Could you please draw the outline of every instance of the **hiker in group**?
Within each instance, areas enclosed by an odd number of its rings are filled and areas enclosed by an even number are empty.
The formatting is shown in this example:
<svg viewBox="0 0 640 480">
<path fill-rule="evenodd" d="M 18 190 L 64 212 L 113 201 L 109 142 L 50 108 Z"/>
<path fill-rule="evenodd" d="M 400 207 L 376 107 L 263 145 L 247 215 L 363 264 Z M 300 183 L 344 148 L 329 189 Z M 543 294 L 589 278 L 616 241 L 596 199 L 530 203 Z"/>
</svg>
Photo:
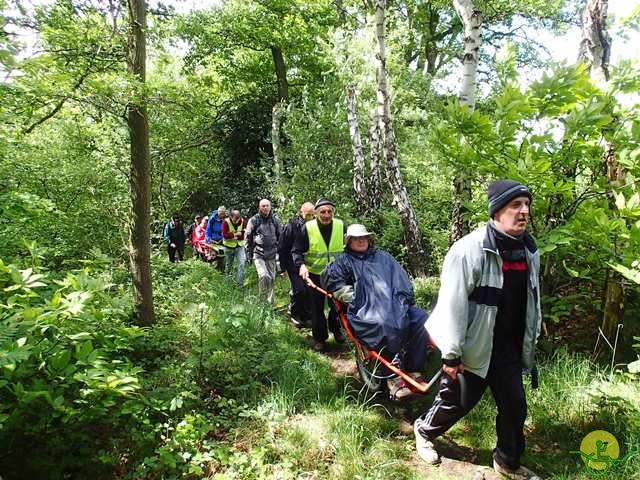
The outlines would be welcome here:
<svg viewBox="0 0 640 480">
<path fill-rule="evenodd" d="M 230 275 L 234 260 L 235 258 L 236 266 L 236 281 L 240 289 L 243 289 L 246 257 L 245 252 L 245 242 L 244 237 L 247 224 L 246 220 L 242 217 L 239 210 L 234 209 L 228 218 L 223 222 L 222 229 L 225 263 L 225 274 Z"/>
<path fill-rule="evenodd" d="M 175 263 L 177 253 L 178 260 L 182 261 L 184 257 L 185 233 L 180 217 L 177 213 L 173 213 L 170 221 L 165 224 L 163 234 L 164 241 L 167 245 L 168 254 L 170 262 Z"/>
<path fill-rule="evenodd" d="M 335 205 L 330 199 L 320 198 L 315 205 L 315 219 L 303 224 L 299 235 L 295 238 L 292 252 L 294 264 L 298 269 L 300 277 L 306 282 L 310 280 L 314 284 L 321 286 L 320 277 L 329 263 L 344 251 L 344 226 L 342 221 L 334 217 L 335 213 Z M 324 313 L 325 301 L 324 295 L 311 287 L 307 287 L 308 302 L 310 306 L 312 326 L 313 348 L 317 351 L 322 351 L 326 349 L 326 341 L 328 337 L 328 329 L 332 332 L 336 342 L 340 344 L 345 343 L 345 338 L 340 329 L 337 312 L 330 301 L 328 320 Z"/>
<path fill-rule="evenodd" d="M 208 247 L 206 243 L 206 229 L 208 221 L 208 216 L 204 216 L 200 219 L 200 223 L 193 232 L 191 241 L 193 247 L 196 251 L 196 256 L 202 260 L 208 263 L 214 260 L 215 256 L 215 251 Z"/>
<path fill-rule="evenodd" d="M 223 243 L 222 230 L 222 225 L 226 217 L 226 207 L 222 206 L 219 206 L 216 212 L 211 214 L 207 225 L 205 241 L 209 245 L 216 250 L 216 269 L 222 273 L 224 270 L 224 253 L 222 243 Z"/>
<path fill-rule="evenodd" d="M 524 425 L 527 413 L 527 406 L 523 382 L 523 372 L 535 372 L 534 355 L 541 324 L 539 273 L 539 254 L 533 239 L 526 230 L 532 197 L 527 187 L 513 180 L 496 180 L 488 188 L 490 222 L 454 243 L 445 257 L 441 275 L 441 285 L 436 306 L 426 323 L 426 328 L 441 352 L 444 372 L 438 394 L 429 410 L 414 422 L 417 452 L 426 462 L 435 463 L 439 460 L 432 441 L 445 432 L 478 403 L 487 387 L 491 389 L 497 408 L 496 426 L 497 444 L 493 454 L 493 470 L 513 479 L 534 479 L 536 475 L 519 463 L 525 448 Z M 460 407 L 457 373 L 465 376 L 467 393 L 465 408 Z"/>
<path fill-rule="evenodd" d="M 198 252 L 193 242 L 193 238 L 195 230 L 200 224 L 202 219 L 202 215 L 198 214 L 194 216 L 194 221 L 191 223 L 186 232 L 186 241 L 191 244 L 194 259 L 198 257 Z"/>
<path fill-rule="evenodd" d="M 333 293 L 334 297 L 348 304 L 347 311 L 350 326 L 355 337 L 370 349 L 377 351 L 385 358 L 414 377 L 420 383 L 428 383 L 421 375 L 428 354 L 428 336 L 424 326 L 427 316 L 426 312 L 415 306 L 415 298 L 412 284 L 404 268 L 388 253 L 375 247 L 373 234 L 360 224 L 353 224 L 347 228 L 345 252 L 327 267 L 321 278 L 326 290 Z M 399 400 L 415 395 L 404 380 L 395 378 L 388 380 L 389 391 L 393 400 Z M 384 368 L 383 376 L 391 374 Z"/>
<path fill-rule="evenodd" d="M 307 289 L 305 284 L 299 274 L 299 268 L 296 268 L 293 262 L 292 251 L 294 241 L 296 236 L 300 235 L 302 227 L 307 221 L 313 220 L 314 216 L 314 204 L 310 202 L 306 202 L 301 205 L 297 215 L 290 220 L 284 227 L 278 245 L 278 253 L 281 270 L 288 276 L 291 288 L 289 293 L 290 301 L 288 308 L 289 316 L 296 327 L 305 327 L 307 328 L 311 326 L 311 315 L 307 298 Z"/>
<path fill-rule="evenodd" d="M 274 290 L 274 286 L 277 268 L 276 261 L 278 241 L 281 233 L 281 226 L 278 220 L 274 216 L 271 210 L 271 202 L 267 199 L 262 199 L 259 203 L 259 212 L 248 221 L 245 235 L 248 259 L 253 262 L 256 268 L 258 276 L 258 281 L 259 295 L 266 299 L 272 306 L 275 299 Z"/>
</svg>

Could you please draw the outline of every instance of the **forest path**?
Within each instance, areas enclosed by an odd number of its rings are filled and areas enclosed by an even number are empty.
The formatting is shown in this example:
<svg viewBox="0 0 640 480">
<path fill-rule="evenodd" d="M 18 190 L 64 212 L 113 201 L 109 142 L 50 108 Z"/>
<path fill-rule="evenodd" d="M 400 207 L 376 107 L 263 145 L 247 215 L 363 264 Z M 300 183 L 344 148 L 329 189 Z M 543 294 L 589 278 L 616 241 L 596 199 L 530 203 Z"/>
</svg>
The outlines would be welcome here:
<svg viewBox="0 0 640 480">
<path fill-rule="evenodd" d="M 441 463 L 437 465 L 428 465 L 413 451 L 411 457 L 405 462 L 409 467 L 426 478 L 442 480 L 500 480 L 504 478 L 487 465 L 480 465 L 478 455 L 472 450 L 449 441 L 445 437 L 436 443 L 437 449 L 441 456 Z M 406 443 L 405 436 L 413 443 L 413 432 L 412 421 L 416 411 L 416 405 L 399 404 L 388 399 L 386 392 L 376 395 L 376 402 L 383 406 L 390 415 L 399 421 L 399 430 L 403 438 L 396 441 Z M 329 344 L 329 350 L 323 353 L 329 360 L 335 375 L 341 377 L 351 377 L 355 386 L 361 386 L 353 356 L 347 347 Z M 424 400 L 419 404 L 424 405 Z M 425 404 L 429 405 L 430 401 Z"/>
</svg>

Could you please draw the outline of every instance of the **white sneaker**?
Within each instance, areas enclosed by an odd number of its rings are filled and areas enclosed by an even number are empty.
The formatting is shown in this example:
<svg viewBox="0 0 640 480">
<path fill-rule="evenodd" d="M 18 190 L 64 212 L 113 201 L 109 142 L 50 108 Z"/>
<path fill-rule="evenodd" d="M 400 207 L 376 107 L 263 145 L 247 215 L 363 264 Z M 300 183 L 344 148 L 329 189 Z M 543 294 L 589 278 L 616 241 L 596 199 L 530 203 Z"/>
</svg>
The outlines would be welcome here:
<svg viewBox="0 0 640 480">
<path fill-rule="evenodd" d="M 510 479 L 515 480 L 541 480 L 543 479 L 531 470 L 521 465 L 517 470 L 512 470 L 502 466 L 494 459 L 493 462 L 493 467 L 494 471 Z"/>
<path fill-rule="evenodd" d="M 417 427 L 417 423 L 414 423 L 414 433 L 416 441 L 416 451 L 422 460 L 429 464 L 433 465 L 440 462 L 440 458 L 434 446 L 433 442 L 426 439 L 419 433 Z"/>
</svg>

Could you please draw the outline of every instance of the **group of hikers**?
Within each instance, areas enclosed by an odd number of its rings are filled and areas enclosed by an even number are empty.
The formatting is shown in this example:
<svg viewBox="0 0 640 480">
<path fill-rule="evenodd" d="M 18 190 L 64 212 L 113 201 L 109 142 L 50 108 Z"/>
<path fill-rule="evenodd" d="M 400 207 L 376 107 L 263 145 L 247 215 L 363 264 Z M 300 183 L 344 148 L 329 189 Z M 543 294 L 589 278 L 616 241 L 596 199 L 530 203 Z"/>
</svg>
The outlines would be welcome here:
<svg viewBox="0 0 640 480">
<path fill-rule="evenodd" d="M 524 427 L 527 411 L 523 374 L 535 372 L 534 354 L 541 323 L 539 281 L 539 255 L 534 240 L 526 230 L 532 197 L 528 188 L 515 180 L 496 180 L 487 187 L 489 222 L 453 244 L 445 257 L 437 303 L 431 315 L 416 306 L 414 292 L 408 273 L 391 255 L 375 246 L 375 235 L 360 224 L 346 225 L 335 216 L 337 206 L 327 198 L 303 203 L 295 217 L 283 226 L 272 214 L 270 200 L 259 201 L 259 212 L 246 221 L 236 209 L 226 218 L 226 208 L 221 207 L 208 218 L 198 216 L 185 233 L 176 215 L 164 228 L 170 261 L 182 259 L 185 240 L 190 242 L 195 255 L 206 261 L 215 261 L 219 269 L 230 274 L 234 259 L 236 263 L 236 280 L 242 288 L 245 260 L 252 261 L 257 270 L 259 294 L 270 303 L 274 303 L 274 283 L 278 271 L 289 278 L 291 287 L 288 313 L 296 326 L 312 328 L 313 349 L 325 352 L 330 331 L 338 345 L 346 342 L 333 301 L 328 303 L 328 316 L 324 315 L 326 294 L 318 286 L 346 305 L 346 313 L 352 333 L 366 347 L 376 351 L 419 383 L 426 382 L 422 374 L 430 343 L 436 345 L 441 354 L 443 371 L 438 392 L 431 407 L 413 423 L 417 453 L 426 462 L 435 465 L 440 459 L 434 442 L 478 403 L 487 388 L 491 390 L 497 407 L 496 426 L 497 442 L 493 455 L 493 469 L 511 479 L 538 479 L 537 475 L 519 463 L 525 448 Z M 392 398 L 398 400 L 413 396 L 416 390 L 399 378 L 387 381 Z M 461 401 L 460 375 L 465 380 L 465 400 Z"/>
</svg>

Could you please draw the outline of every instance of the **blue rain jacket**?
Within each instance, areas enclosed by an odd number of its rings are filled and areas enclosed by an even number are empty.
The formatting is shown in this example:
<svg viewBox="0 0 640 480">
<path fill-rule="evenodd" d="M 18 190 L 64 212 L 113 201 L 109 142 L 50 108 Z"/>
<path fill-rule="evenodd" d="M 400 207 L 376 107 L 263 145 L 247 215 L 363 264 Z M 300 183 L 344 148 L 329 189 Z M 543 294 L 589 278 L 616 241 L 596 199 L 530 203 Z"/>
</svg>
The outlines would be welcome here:
<svg viewBox="0 0 640 480">
<path fill-rule="evenodd" d="M 393 353 L 399 353 L 408 338 L 411 320 L 426 322 L 427 316 L 425 312 L 413 306 L 415 302 L 413 288 L 408 275 L 399 263 L 388 252 L 372 247 L 365 252 L 355 252 L 348 249 L 333 262 L 329 264 L 322 277 L 323 283 L 327 290 L 333 292 L 347 285 L 353 286 L 355 294 L 354 298 L 348 305 L 347 313 L 354 335 L 369 348 L 376 349 L 384 345 Z"/>
</svg>

